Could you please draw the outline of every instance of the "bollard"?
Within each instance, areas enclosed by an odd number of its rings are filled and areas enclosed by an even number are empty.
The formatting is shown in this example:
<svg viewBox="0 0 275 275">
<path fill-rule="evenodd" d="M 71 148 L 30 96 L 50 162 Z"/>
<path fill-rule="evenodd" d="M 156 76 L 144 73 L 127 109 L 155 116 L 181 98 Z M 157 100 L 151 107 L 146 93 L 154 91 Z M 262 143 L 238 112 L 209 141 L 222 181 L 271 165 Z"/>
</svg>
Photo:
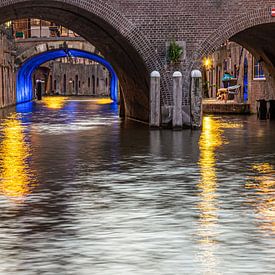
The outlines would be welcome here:
<svg viewBox="0 0 275 275">
<path fill-rule="evenodd" d="M 160 97 L 160 73 L 156 71 L 153 71 L 151 74 L 150 85 L 150 127 L 155 128 L 159 128 L 161 123 L 161 116 Z"/>
<path fill-rule="evenodd" d="M 174 103 L 173 114 L 173 128 L 176 129 L 181 129 L 183 125 L 182 110 L 183 95 L 182 94 L 183 83 L 182 78 L 182 73 L 178 71 L 173 73 L 173 99 Z"/>
<path fill-rule="evenodd" d="M 193 70 L 191 73 L 191 100 L 190 105 L 191 111 L 190 109 L 191 117 L 191 127 L 195 129 L 197 128 L 201 128 L 202 124 L 202 75 L 201 71 L 197 70 Z"/>
</svg>

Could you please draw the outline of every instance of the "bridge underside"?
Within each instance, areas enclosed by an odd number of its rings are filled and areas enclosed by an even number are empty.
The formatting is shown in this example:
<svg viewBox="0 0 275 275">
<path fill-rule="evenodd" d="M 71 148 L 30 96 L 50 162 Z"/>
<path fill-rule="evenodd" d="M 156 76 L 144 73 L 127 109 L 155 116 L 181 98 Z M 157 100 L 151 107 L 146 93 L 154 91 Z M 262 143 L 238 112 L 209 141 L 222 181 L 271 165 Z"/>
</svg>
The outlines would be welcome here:
<svg viewBox="0 0 275 275">
<path fill-rule="evenodd" d="M 258 60 L 262 61 L 268 73 L 266 77 L 271 81 L 272 88 L 275 88 L 275 40 L 274 32 L 275 34 L 275 23 L 270 23 L 268 24 L 262 24 L 245 30 L 233 36 L 231 40 L 241 45 L 250 51 Z"/>
<path fill-rule="evenodd" d="M 121 103 L 125 106 L 125 116 L 137 119 L 144 121 L 148 121 L 149 113 L 149 74 L 148 69 L 139 52 L 131 45 L 127 39 L 127 33 L 124 37 L 113 27 L 101 18 L 96 16 L 84 9 L 80 9 L 70 5 L 54 1 L 29 1 L 28 4 L 24 3 L 13 5 L 0 9 L 0 21 L 5 22 L 9 20 L 24 18 L 34 18 L 38 17 L 42 19 L 52 21 L 69 28 L 80 35 L 96 47 L 111 64 L 116 72 L 119 79 L 120 88 L 124 102 Z"/>
<path fill-rule="evenodd" d="M 66 51 L 62 49 L 48 51 L 32 57 L 25 61 L 21 66 L 17 74 L 17 103 L 22 103 L 30 101 L 33 99 L 33 81 L 32 76 L 35 70 L 39 68 L 43 64 L 51 60 L 52 60 L 69 56 L 70 57 L 77 57 L 89 59 L 99 63 L 106 67 L 109 72 L 111 76 L 111 83 L 110 87 L 111 89 L 110 94 L 111 98 L 114 102 L 118 102 L 118 79 L 116 74 L 114 70 L 110 64 L 106 60 L 99 56 L 82 50 L 72 49 Z"/>
</svg>

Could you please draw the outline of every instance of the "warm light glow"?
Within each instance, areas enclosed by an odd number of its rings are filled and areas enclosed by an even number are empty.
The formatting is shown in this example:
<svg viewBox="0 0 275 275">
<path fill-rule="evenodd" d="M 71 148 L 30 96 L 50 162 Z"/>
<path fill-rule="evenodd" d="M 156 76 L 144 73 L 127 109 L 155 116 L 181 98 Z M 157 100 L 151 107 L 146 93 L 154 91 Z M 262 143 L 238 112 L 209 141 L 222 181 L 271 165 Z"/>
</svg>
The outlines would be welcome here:
<svg viewBox="0 0 275 275">
<path fill-rule="evenodd" d="M 206 69 L 210 69 L 212 65 L 212 60 L 208 57 L 207 57 L 203 59 L 203 65 Z"/>
<path fill-rule="evenodd" d="M 101 105 L 110 104 L 114 102 L 112 99 L 108 98 L 99 98 L 101 99 L 97 99 L 96 98 L 95 103 Z"/>
<path fill-rule="evenodd" d="M 0 173 L 1 177 L 0 187 L 1 189 L 1 193 L 13 200 L 20 201 L 31 192 L 32 187 L 35 182 L 33 174 L 29 166 L 30 150 L 25 138 L 23 127 L 20 120 L 16 114 L 13 114 L 3 122 L 2 127 L 3 135 L 3 139 L 1 143 Z"/>
<path fill-rule="evenodd" d="M 216 195 L 217 184 L 216 165 L 216 153 L 217 149 L 224 145 L 228 143 L 223 136 L 224 129 L 238 129 L 243 127 L 243 124 L 238 123 L 234 122 L 229 122 L 218 120 L 212 117 L 203 117 L 203 129 L 200 140 L 199 144 L 200 148 L 200 158 L 199 163 L 201 171 L 201 180 L 198 187 L 201 192 L 201 201 L 198 206 L 201 212 L 201 222 L 204 226 L 213 223 L 217 219 L 216 212 L 217 208 Z M 210 241 L 208 237 L 206 241 Z"/>
<path fill-rule="evenodd" d="M 259 164 L 256 164 L 252 166 L 254 172 L 257 173 L 256 176 L 250 178 L 246 185 L 246 189 L 254 189 L 256 192 L 256 196 L 253 196 L 253 198 L 250 202 L 254 205 L 257 210 L 257 217 L 259 221 L 259 227 L 267 233 L 274 235 L 275 233 L 275 169 L 271 164 L 267 163 L 263 163 Z"/>
<path fill-rule="evenodd" d="M 201 222 L 204 224 L 212 223 L 216 218 L 216 194 L 215 194 L 217 186 L 216 165 L 216 150 L 225 142 L 222 137 L 223 130 L 222 132 L 221 126 L 219 122 L 213 118 L 209 117 L 204 117 L 203 124 L 203 129 L 199 144 L 201 154 L 199 163 L 201 171 L 201 180 L 198 187 L 201 192 L 201 203 L 199 204 L 199 208 L 201 212 Z"/>
<path fill-rule="evenodd" d="M 12 21 L 9 21 L 5 23 L 5 25 L 8 29 L 9 28 L 12 26 Z"/>
<path fill-rule="evenodd" d="M 45 97 L 43 98 L 43 102 L 47 108 L 52 109 L 59 109 L 63 108 L 65 104 L 67 99 L 68 99 L 67 97 L 57 96 L 53 96 L 51 97 Z"/>
<path fill-rule="evenodd" d="M 201 173 L 201 178 L 200 182 L 197 186 L 200 192 L 200 201 L 197 206 L 200 212 L 200 219 L 199 221 L 200 225 L 198 233 L 201 251 L 198 256 L 200 261 L 206 268 L 209 274 L 214 274 L 217 266 L 217 260 L 215 256 L 216 242 L 216 237 L 217 233 L 216 229 L 218 217 L 217 215 L 218 205 L 216 190 L 217 190 L 216 158 L 216 150 L 223 145 L 225 141 L 222 136 L 223 132 L 221 123 L 217 120 L 211 117 L 204 117 L 203 122 L 203 129 L 199 143 L 200 149 L 200 158 L 199 162 Z"/>
</svg>

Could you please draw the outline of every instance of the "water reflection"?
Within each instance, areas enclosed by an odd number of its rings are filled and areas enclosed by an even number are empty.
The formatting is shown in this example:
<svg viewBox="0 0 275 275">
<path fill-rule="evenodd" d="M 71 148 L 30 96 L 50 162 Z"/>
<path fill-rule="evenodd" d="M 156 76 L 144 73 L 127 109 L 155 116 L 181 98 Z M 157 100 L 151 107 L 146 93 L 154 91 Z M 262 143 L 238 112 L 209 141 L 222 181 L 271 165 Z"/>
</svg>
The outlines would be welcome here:
<svg viewBox="0 0 275 275">
<path fill-rule="evenodd" d="M 29 145 L 26 141 L 24 131 L 21 120 L 17 114 L 12 114 L 6 119 L 4 121 L 1 126 L 2 128 L 1 155 L 0 161 L 1 177 L 1 193 L 13 200 L 19 201 L 29 194 L 34 183 L 35 183 L 34 176 L 29 164 L 31 154 Z"/>
<path fill-rule="evenodd" d="M 201 178 L 197 187 L 199 191 L 199 202 L 197 206 L 198 210 L 200 211 L 199 216 L 200 217 L 198 231 L 199 240 L 201 251 L 199 254 L 199 259 L 209 274 L 218 274 L 216 268 L 218 264 L 218 260 L 215 255 L 215 253 L 218 249 L 218 241 L 219 235 L 218 224 L 219 218 L 218 213 L 220 201 L 217 193 L 218 193 L 219 182 L 217 176 L 217 150 L 222 148 L 225 145 L 230 143 L 225 139 L 224 134 L 225 129 L 238 129 L 243 128 L 243 124 L 232 121 L 224 121 L 211 116 L 209 117 L 204 117 L 203 122 L 203 129 L 199 143 L 200 153 L 200 158 L 199 162 Z"/>
<path fill-rule="evenodd" d="M 45 97 L 43 98 L 43 102 L 47 108 L 52 109 L 59 109 L 63 108 L 65 104 L 67 99 L 68 99 L 67 97 L 59 96 L 52 96 L 50 97 Z"/>
<path fill-rule="evenodd" d="M 114 101 L 109 98 L 98 98 L 100 99 L 96 99 L 95 102 L 97 104 L 102 105 L 114 103 L 112 102 Z"/>
<path fill-rule="evenodd" d="M 256 190 L 256 194 L 250 201 L 255 207 L 257 211 L 257 218 L 259 223 L 259 227 L 267 234 L 275 234 L 275 170 L 273 166 L 269 163 L 261 163 L 259 164 L 255 164 L 252 168 L 256 175 L 252 176 L 247 182 L 246 187 L 248 189 Z"/>
<path fill-rule="evenodd" d="M 205 117 L 203 123 L 203 129 L 199 144 L 201 153 L 199 162 L 201 173 L 201 180 L 197 187 L 200 192 L 200 202 L 197 206 L 200 212 L 200 219 L 199 221 L 200 225 L 198 229 L 199 241 L 201 245 L 201 251 L 199 258 L 203 265 L 211 274 L 215 274 L 215 268 L 217 264 L 217 260 L 214 255 L 216 244 L 217 231 L 216 229 L 218 217 L 217 215 L 218 203 L 216 191 L 217 191 L 216 155 L 216 151 L 224 142 L 222 135 L 223 131 L 220 122 L 211 117 Z"/>
<path fill-rule="evenodd" d="M 147 127 L 127 121 L 119 121 L 113 104 L 99 105 L 87 100 L 76 101 L 69 98 L 62 109 L 55 110 L 48 108 L 43 103 L 34 103 L 33 111 L 11 116 L 3 122 L 0 131 L 1 155 L 7 159 L 16 159 L 20 167 L 13 173 L 24 178 L 14 181 L 23 191 L 17 191 L 18 197 L 32 193 L 23 204 L 9 203 L 5 196 L 0 196 L 0 274 L 30 275 L 35 274 L 134 274 L 248 274 L 251 270 L 256 274 L 274 274 L 274 242 L 270 234 L 261 234 L 271 232 L 274 209 L 272 205 L 272 192 L 274 180 L 274 142 L 275 128 L 260 125 L 249 117 L 225 118 L 205 117 L 203 131 L 190 131 L 176 132 L 165 130 L 149 132 Z M 18 149 L 14 152 L 6 145 L 7 141 L 16 142 Z M 1 157 L 1 178 L 6 173 L 2 168 L 11 169 L 12 165 L 5 165 Z M 34 174 L 32 166 L 39 183 L 32 191 Z M 251 163 L 264 159 L 266 164 L 255 164 L 252 171 Z M 259 140 L 257 133 L 263 127 L 264 136 Z M 253 204 L 246 204 L 248 197 Z M 248 175 L 250 180 L 244 188 Z"/>
</svg>

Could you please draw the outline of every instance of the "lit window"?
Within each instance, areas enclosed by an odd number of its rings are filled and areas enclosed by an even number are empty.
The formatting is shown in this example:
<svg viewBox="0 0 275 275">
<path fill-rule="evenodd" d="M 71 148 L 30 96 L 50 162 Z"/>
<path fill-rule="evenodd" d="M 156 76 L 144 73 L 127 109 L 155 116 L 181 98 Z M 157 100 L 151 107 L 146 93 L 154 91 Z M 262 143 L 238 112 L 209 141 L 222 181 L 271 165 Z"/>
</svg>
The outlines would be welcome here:
<svg viewBox="0 0 275 275">
<path fill-rule="evenodd" d="M 260 62 L 254 59 L 253 74 L 253 79 L 263 79 L 264 81 L 265 77 L 264 70 L 263 71 L 263 66 L 262 62 Z"/>
</svg>

